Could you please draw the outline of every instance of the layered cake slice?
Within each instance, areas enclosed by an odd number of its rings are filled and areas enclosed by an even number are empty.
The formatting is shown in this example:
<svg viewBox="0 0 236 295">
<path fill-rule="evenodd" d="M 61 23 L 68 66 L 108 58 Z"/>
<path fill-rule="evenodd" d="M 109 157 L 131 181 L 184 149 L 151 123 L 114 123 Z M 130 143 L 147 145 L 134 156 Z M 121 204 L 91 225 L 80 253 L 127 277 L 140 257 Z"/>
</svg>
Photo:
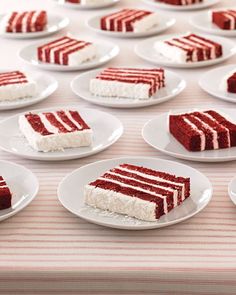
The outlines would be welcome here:
<svg viewBox="0 0 236 295">
<path fill-rule="evenodd" d="M 169 115 L 169 131 L 187 150 L 192 151 L 196 151 L 213 150 L 233 147 L 236 146 L 236 125 L 227 118 L 217 112 L 212 110 L 204 111 L 203 112 L 199 111 L 177 115 Z"/>
<path fill-rule="evenodd" d="M 175 5 L 190 5 L 200 3 L 204 1 L 202 0 L 156 0 L 156 2 L 162 2 L 166 4 Z"/>
<path fill-rule="evenodd" d="M 2 30 L 9 33 L 26 33 L 43 31 L 46 29 L 47 23 L 47 12 L 45 11 L 26 11 L 22 12 L 13 12 L 5 16 L 2 21 L 0 27 L 1 25 Z"/>
<path fill-rule="evenodd" d="M 50 63 L 63 65 L 76 66 L 82 64 L 82 63 L 93 59 L 96 55 L 96 49 L 95 45 L 89 42 L 85 41 L 81 41 L 68 36 L 64 36 L 51 42 L 45 44 L 37 48 L 38 56 L 38 60 L 45 63 Z"/>
<path fill-rule="evenodd" d="M 101 28 L 102 30 L 120 32 L 144 32 L 149 30 L 156 26 L 158 23 L 159 18 L 158 18 L 157 14 L 149 11 L 136 9 L 124 9 L 119 11 L 105 16 L 101 18 L 100 22 Z"/>
<path fill-rule="evenodd" d="M 0 176 L 0 210 L 7 209 L 11 207 L 12 194 L 6 182 L 2 176 Z"/>
<path fill-rule="evenodd" d="M 123 214 L 143 220 L 148 221 L 155 221 L 172 210 L 172 209 L 181 204 L 184 200 L 190 196 L 190 178 L 178 177 L 174 175 L 130 164 L 122 164 L 110 170 L 96 180 L 85 186 L 84 191 L 85 203 L 93 207 L 117 213 Z"/>
<path fill-rule="evenodd" d="M 227 10 L 217 11 L 213 11 L 212 14 L 212 22 L 221 29 L 226 30 L 235 30 L 236 28 L 236 10 L 225 9 Z"/>
<path fill-rule="evenodd" d="M 155 48 L 157 52 L 173 62 L 181 63 L 194 62 L 204 61 L 218 58 L 222 56 L 223 52 L 222 45 L 198 35 L 190 34 L 185 36 L 173 38 L 168 40 L 160 41 L 155 42 Z"/>
<path fill-rule="evenodd" d="M 157 68 L 150 69 L 128 68 L 106 68 L 101 72 L 94 78 L 90 80 L 90 92 L 95 95 L 99 96 L 112 97 L 117 97 L 139 99 L 148 99 L 156 94 L 159 89 L 165 86 L 165 74 L 163 69 Z"/>
<path fill-rule="evenodd" d="M 19 71 L 10 71 L 12 72 L 8 72 L 0 73 L 0 101 L 15 100 L 21 98 L 33 97 L 36 94 L 37 90 L 37 86 L 35 82 L 29 78 L 23 73 Z"/>
<path fill-rule="evenodd" d="M 20 130 L 27 140 L 29 144 L 33 148 L 38 151 L 46 152 L 58 150 L 62 150 L 66 148 L 70 148 L 90 146 L 92 143 L 92 130 L 86 123 L 77 111 L 73 110 L 60 110 L 56 111 L 50 112 L 33 113 L 29 113 L 19 116 L 19 126 Z"/>
<path fill-rule="evenodd" d="M 220 89 L 223 91 L 231 93 L 236 93 L 236 70 L 233 71 L 228 74 L 223 78 L 221 83 L 220 85 Z"/>
</svg>

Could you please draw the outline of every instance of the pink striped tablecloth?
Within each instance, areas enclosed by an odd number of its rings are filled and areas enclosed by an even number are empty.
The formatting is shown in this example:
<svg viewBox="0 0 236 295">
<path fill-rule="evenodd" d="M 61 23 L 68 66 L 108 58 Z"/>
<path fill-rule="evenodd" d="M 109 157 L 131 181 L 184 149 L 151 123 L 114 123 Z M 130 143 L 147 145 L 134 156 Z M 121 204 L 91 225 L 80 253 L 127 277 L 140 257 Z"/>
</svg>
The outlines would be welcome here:
<svg viewBox="0 0 236 295">
<path fill-rule="evenodd" d="M 125 132 L 120 141 L 104 152 L 88 158 L 63 162 L 40 162 L 28 160 L 5 153 L 0 151 L 1 159 L 12 161 L 26 166 L 36 174 L 40 182 L 40 190 L 37 198 L 22 212 L 0 224 L 0 294 L 59 294 L 138 294 L 218 294 L 231 295 L 236 294 L 236 210 L 227 193 L 227 185 L 235 173 L 236 167 L 235 162 L 213 164 L 190 162 L 184 162 L 209 176 L 214 186 L 214 197 L 205 210 L 193 218 L 177 225 L 157 230 L 135 232 L 110 229 L 91 224 L 74 216 L 65 210 L 58 202 L 56 192 L 58 184 L 66 174 L 79 167 L 98 160 L 130 155 L 157 157 L 175 160 L 154 150 L 145 143 L 141 136 L 141 129 L 144 123 L 158 114 L 174 109 L 189 108 L 201 106 L 219 106 L 232 108 L 234 105 L 216 99 L 203 92 L 198 85 L 198 79 L 208 68 L 190 70 L 175 70 L 186 78 L 188 85 L 183 94 L 168 102 L 152 107 L 137 109 L 108 109 L 88 104 L 74 95 L 70 89 L 69 82 L 79 73 L 52 73 L 60 82 L 59 88 L 53 96 L 32 108 L 41 108 L 73 103 L 107 111 L 117 116 L 124 124 Z M 97 35 L 86 28 L 85 20 L 99 12 L 95 11 L 80 11 L 65 9 L 56 5 L 54 0 L 31 1 L 23 0 L 0 1 L 0 12 L 16 9 L 44 8 L 59 14 L 68 15 L 71 20 L 69 30 L 83 37 L 111 39 Z M 26 66 L 17 58 L 17 51 L 34 40 L 14 40 L 0 39 L 0 63 L 2 68 Z M 147 65 L 133 54 L 133 46 L 140 40 L 113 39 L 121 48 L 121 54 L 109 65 Z M 197 12 L 162 12 L 175 16 L 178 21 L 169 33 L 189 31 L 188 17 Z M 148 7 L 140 1 L 124 0 L 118 6 Z M 17 113 L 17 110 L 0 112 L 0 120 Z M 218 7 L 232 4 L 232 0 L 220 2 Z M 236 57 L 229 59 L 228 64 L 236 62 Z M 32 109 L 28 107 L 24 111 Z"/>
</svg>

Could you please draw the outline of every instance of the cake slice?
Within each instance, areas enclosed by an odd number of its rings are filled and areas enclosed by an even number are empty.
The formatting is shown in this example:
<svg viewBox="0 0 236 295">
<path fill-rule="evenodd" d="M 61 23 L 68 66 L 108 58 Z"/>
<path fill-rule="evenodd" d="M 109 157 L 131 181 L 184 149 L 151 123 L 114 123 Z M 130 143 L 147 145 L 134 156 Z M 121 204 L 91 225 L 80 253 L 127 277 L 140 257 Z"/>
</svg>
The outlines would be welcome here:
<svg viewBox="0 0 236 295">
<path fill-rule="evenodd" d="M 172 210 L 172 209 L 181 204 L 184 200 L 190 196 L 190 179 L 188 178 L 180 177 L 167 173 L 129 164 L 122 164 L 110 170 L 96 180 L 85 186 L 84 191 L 85 203 L 93 207 L 117 213 L 123 214 L 143 220 L 148 221 L 155 221 Z"/>
<path fill-rule="evenodd" d="M 21 98 L 33 97 L 36 93 L 37 89 L 37 86 L 35 82 L 26 76 L 23 72 L 17 71 L 12 71 L 10 72 L 6 72 L 0 73 L 0 101 L 10 101 L 15 100 Z"/>
<path fill-rule="evenodd" d="M 223 78 L 220 84 L 220 89 L 225 92 L 232 93 L 236 93 L 236 70 L 233 71 L 229 73 L 224 77 Z"/>
<path fill-rule="evenodd" d="M 213 11 L 212 14 L 212 22 L 221 29 L 224 30 L 235 30 L 236 28 L 236 10 L 226 9 L 227 10 L 217 11 Z"/>
<path fill-rule="evenodd" d="M 26 33 L 43 31 L 46 29 L 47 23 L 47 12 L 43 10 L 44 11 L 30 11 L 16 12 L 16 11 L 6 15 L 3 19 L 0 25 L 3 32 L 4 31 L 10 33 Z"/>
<path fill-rule="evenodd" d="M 72 148 L 90 146 L 92 143 L 92 130 L 81 117 L 78 111 L 72 110 L 60 110 L 51 112 L 31 113 L 27 113 L 19 116 L 19 126 L 20 130 L 27 140 L 29 144 L 33 148 L 38 151 L 46 152 L 58 150 L 62 150 L 66 148 Z"/>
<path fill-rule="evenodd" d="M 2 176 L 0 176 L 0 210 L 7 209 L 11 207 L 12 195 L 12 194 L 6 182 Z"/>
<path fill-rule="evenodd" d="M 204 61 L 218 58 L 222 56 L 223 52 L 222 45 L 198 35 L 190 34 L 185 36 L 173 38 L 168 40 L 160 41 L 155 42 L 155 48 L 157 52 L 173 62 L 181 63 L 194 62 Z"/>
<path fill-rule="evenodd" d="M 204 1 L 202 0 L 156 0 L 156 2 L 162 2 L 166 4 L 175 5 L 190 5 L 200 3 Z"/>
<path fill-rule="evenodd" d="M 102 30 L 118 32 L 144 32 L 149 30 L 158 25 L 158 21 L 159 19 L 156 13 L 151 12 L 149 11 L 137 9 L 123 9 L 119 11 L 105 16 L 101 18 L 100 23 L 101 28 Z"/>
<path fill-rule="evenodd" d="M 101 72 L 94 78 L 90 80 L 90 92 L 95 95 L 99 96 L 112 97 L 117 97 L 139 99 L 148 99 L 156 94 L 160 88 L 165 87 L 165 77 L 164 70 L 159 68 L 148 69 L 130 68 L 106 68 Z"/>
<path fill-rule="evenodd" d="M 96 49 L 95 45 L 89 42 L 85 41 L 81 41 L 68 36 L 64 36 L 60 38 L 50 42 L 38 47 L 37 51 L 38 53 L 38 60 L 45 63 L 50 63 L 62 65 L 75 66 L 82 64 L 82 63 L 93 59 L 96 55 Z"/>
<path fill-rule="evenodd" d="M 227 118 L 212 109 L 207 111 L 198 111 L 176 115 L 169 115 L 169 131 L 187 150 L 192 151 L 196 151 L 213 150 L 233 147 L 236 146 L 236 125 Z"/>
</svg>

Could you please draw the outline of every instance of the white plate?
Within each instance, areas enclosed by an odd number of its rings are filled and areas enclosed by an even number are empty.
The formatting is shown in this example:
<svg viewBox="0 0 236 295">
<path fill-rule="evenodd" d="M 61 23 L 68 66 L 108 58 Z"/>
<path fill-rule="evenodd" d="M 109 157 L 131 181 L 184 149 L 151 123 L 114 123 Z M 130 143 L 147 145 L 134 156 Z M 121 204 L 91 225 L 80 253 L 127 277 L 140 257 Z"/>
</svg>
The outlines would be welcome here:
<svg viewBox="0 0 236 295">
<path fill-rule="evenodd" d="M 97 56 L 93 60 L 85 62 L 77 66 L 70 66 L 45 63 L 38 61 L 37 54 L 37 47 L 45 43 L 55 40 L 56 39 L 51 39 L 53 40 L 42 41 L 29 45 L 25 47 L 19 51 L 19 57 L 25 62 L 31 65 L 36 66 L 43 69 L 57 71 L 69 71 L 84 70 L 94 68 L 103 65 L 108 62 L 114 58 L 118 55 L 120 50 L 118 46 L 110 42 L 106 41 L 95 41 L 94 43 L 97 47 Z"/>
<path fill-rule="evenodd" d="M 37 92 L 35 96 L 33 97 L 23 98 L 11 101 L 0 101 L 0 110 L 5 110 L 16 109 L 24 107 L 35 104 L 45 99 L 55 92 L 58 87 L 58 83 L 56 79 L 50 75 L 44 73 L 36 72 L 28 72 L 22 71 L 26 73 L 28 77 L 29 77 L 36 82 L 37 86 Z M 9 71 L 9 69 L 7 70 L 0 70 L 0 72 L 4 72 Z"/>
<path fill-rule="evenodd" d="M 20 165 L 10 162 L 0 160 L 0 175 L 4 177 L 12 193 L 12 207 L 4 210 L 0 210 L 0 221 L 4 220 L 16 214 L 27 206 L 36 196 L 38 192 L 39 186 L 38 181 L 36 177 L 31 171 Z"/>
<path fill-rule="evenodd" d="M 223 56 L 212 60 L 196 62 L 181 63 L 177 63 L 172 61 L 161 55 L 156 51 L 154 45 L 156 41 L 166 40 L 171 39 L 175 37 L 179 38 L 178 37 L 189 34 L 189 31 L 183 34 L 165 35 L 157 37 L 150 38 L 140 42 L 135 46 L 135 53 L 140 57 L 145 60 L 149 62 L 163 66 L 173 67 L 180 68 L 194 68 L 213 65 L 224 61 L 228 59 L 236 53 L 236 44 L 232 41 L 222 37 L 214 36 L 203 34 L 199 35 L 213 41 L 220 43 L 223 47 Z"/>
<path fill-rule="evenodd" d="M 123 133 L 123 127 L 121 122 L 117 118 L 110 114 L 97 110 L 92 109 L 80 108 L 77 106 L 71 106 L 67 105 L 65 106 L 58 106 L 56 109 L 61 109 L 65 108 L 74 110 L 78 110 L 81 115 L 91 128 L 93 131 L 93 142 L 92 146 L 66 149 L 62 151 L 49 152 L 45 153 L 36 151 L 28 145 L 27 141 L 20 132 L 18 125 L 18 120 L 19 114 L 6 119 L 0 122 L 0 149 L 5 151 L 25 158 L 44 161 L 54 161 L 74 159 L 80 158 L 92 155 L 102 151 L 116 142 Z M 47 109 L 36 110 L 35 112 L 48 111 L 56 110 L 55 108 L 51 108 Z"/>
<path fill-rule="evenodd" d="M 205 162 L 222 162 L 236 160 L 236 147 L 229 148 L 227 149 L 211 150 L 199 152 L 191 152 L 185 149 L 183 145 L 178 142 L 169 132 L 168 125 L 168 121 L 169 113 L 165 113 L 155 117 L 147 122 L 144 126 L 142 130 L 142 134 L 143 138 L 149 145 L 158 150 L 166 154 L 177 158 L 194 161 Z M 231 109 L 223 108 L 219 109 L 213 108 L 213 109 L 227 115 L 236 123 L 235 116 L 236 109 Z M 175 114 L 179 114 L 195 110 L 183 109 L 185 110 L 172 111 L 171 109 L 171 113 Z M 210 110 L 212 107 L 204 108 L 204 110 Z M 199 110 L 203 110 L 202 108 L 196 108 Z M 163 128 L 158 128 L 160 126 Z"/>
<path fill-rule="evenodd" d="M 212 23 L 211 17 L 213 9 L 209 11 L 205 11 L 205 12 L 198 13 L 191 17 L 189 21 L 192 26 L 195 27 L 195 28 L 208 33 L 211 34 L 219 35 L 227 37 L 236 37 L 236 30 L 224 30 L 219 28 L 219 27 Z M 225 9 L 236 9 L 236 7 L 227 8 L 223 7 L 225 8 L 218 9 L 214 9 L 214 11 L 220 10 L 221 11 Z"/>
<path fill-rule="evenodd" d="M 229 184 L 228 188 L 228 192 L 231 199 L 234 204 L 236 205 L 236 177 L 234 177 Z"/>
<path fill-rule="evenodd" d="M 0 36 L 2 37 L 15 39 L 19 39 L 38 38 L 45 37 L 45 36 L 53 34 L 65 28 L 69 25 L 69 18 L 62 16 L 54 14 L 49 13 L 48 16 L 48 24 L 45 30 L 40 32 L 17 33 L 9 33 L 1 31 L 0 32 Z M 0 22 L 1 22 L 3 18 L 6 15 L 0 15 Z"/>
<path fill-rule="evenodd" d="M 169 28 L 175 24 L 176 20 L 173 18 L 163 15 L 159 14 L 159 24 L 150 30 L 143 32 L 115 32 L 103 30 L 100 27 L 100 19 L 105 15 L 115 12 L 116 11 L 111 11 L 113 12 L 105 13 L 107 14 L 98 15 L 89 19 L 87 23 L 88 27 L 97 32 L 108 36 L 115 37 L 127 38 L 138 37 L 146 37 L 148 36 L 160 34 L 160 33 L 165 31 Z"/>
<path fill-rule="evenodd" d="M 55 0 L 58 4 L 63 5 L 65 7 L 69 8 L 82 10 L 93 9 L 97 9 L 109 7 L 117 4 L 121 0 L 104 0 L 99 3 L 90 5 L 86 4 L 80 5 L 82 4 L 75 4 L 67 2 L 66 2 L 63 0 Z"/>
<path fill-rule="evenodd" d="M 183 11 L 203 9 L 214 5 L 220 2 L 220 0 L 205 0 L 201 3 L 199 3 L 191 5 L 172 5 L 159 2 L 157 2 L 154 0 L 143 0 L 146 4 L 150 4 L 150 5 L 154 6 L 159 9 L 174 10 L 179 11 Z"/>
<path fill-rule="evenodd" d="M 216 68 L 207 72 L 200 78 L 199 83 L 200 87 L 205 91 L 211 95 L 220 99 L 230 102 L 236 103 L 236 94 L 232 93 L 228 93 L 228 92 L 223 90 L 221 86 L 222 80 L 227 75 L 234 70 L 236 73 L 236 64 L 234 65 L 229 65 L 221 67 Z"/>
<path fill-rule="evenodd" d="M 167 226 L 181 222 L 193 216 L 202 210 L 210 201 L 212 194 L 212 187 L 207 177 L 198 171 L 188 166 L 175 162 L 155 158 L 135 157 L 130 157 L 128 158 L 122 158 L 106 160 L 93 163 L 80 168 L 70 174 L 63 179 L 58 188 L 58 198 L 64 207 L 74 214 L 90 222 L 101 225 L 114 228 L 134 230 L 154 229 Z M 96 179 L 110 169 L 122 163 L 128 163 L 146 167 L 170 173 L 177 175 L 191 178 L 191 197 L 183 202 L 184 203 L 159 219 L 155 222 L 147 222 L 143 221 L 123 215 L 108 212 L 85 205 L 83 195 L 83 189 L 85 185 Z"/>
<path fill-rule="evenodd" d="M 177 74 L 167 70 L 165 70 L 166 80 L 166 87 L 158 91 L 158 93 L 150 99 L 144 100 L 124 98 L 106 97 L 102 97 L 91 94 L 89 90 L 89 85 L 90 79 L 95 78 L 98 73 L 102 71 L 102 69 L 98 69 L 100 70 L 95 70 L 84 73 L 74 78 L 71 83 L 71 87 L 73 92 L 77 95 L 83 99 L 92 103 L 108 107 L 123 108 L 134 108 L 148 106 L 158 104 L 171 99 L 178 95 L 184 90 L 186 86 L 186 82 L 182 77 Z"/>
</svg>

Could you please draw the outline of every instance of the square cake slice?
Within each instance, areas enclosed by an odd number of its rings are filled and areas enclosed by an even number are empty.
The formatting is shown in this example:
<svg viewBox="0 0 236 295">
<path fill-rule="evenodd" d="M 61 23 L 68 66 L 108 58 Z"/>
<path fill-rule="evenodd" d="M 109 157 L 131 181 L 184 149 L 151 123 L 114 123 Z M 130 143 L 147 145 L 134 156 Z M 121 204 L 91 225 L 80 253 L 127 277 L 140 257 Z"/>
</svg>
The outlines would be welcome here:
<svg viewBox="0 0 236 295">
<path fill-rule="evenodd" d="M 180 177 L 167 173 L 129 164 L 122 164 L 108 171 L 96 180 L 85 186 L 84 190 L 85 202 L 87 205 L 112 212 L 123 214 L 143 220 L 148 221 L 155 221 L 172 210 L 172 209 L 181 204 L 184 200 L 190 196 L 190 179 L 188 178 Z"/>
<path fill-rule="evenodd" d="M 19 116 L 19 126 L 20 130 L 27 140 L 29 144 L 33 148 L 38 151 L 46 152 L 58 150 L 62 150 L 66 148 L 72 148 L 90 146 L 92 143 L 92 130 L 81 117 L 78 111 L 72 110 L 60 110 L 51 112 L 31 113 L 27 113 Z"/>
<path fill-rule="evenodd" d="M 43 31 L 46 29 L 47 23 L 47 12 L 43 10 L 44 11 L 32 11 L 16 12 L 16 11 L 6 15 L 3 19 L 0 26 L 1 26 L 2 31 L 4 31 L 10 33 L 26 33 Z"/>
<path fill-rule="evenodd" d="M 158 20 L 159 18 L 156 13 L 149 11 L 137 9 L 123 9 L 119 11 L 105 16 L 101 18 L 100 22 L 101 28 L 102 30 L 120 32 L 144 32 L 149 30 L 158 25 Z"/>
<path fill-rule="evenodd" d="M 35 82 L 26 76 L 23 72 L 19 71 L 12 71 L 10 72 L 6 72 L 0 73 L 0 101 L 17 100 L 15 99 L 23 98 L 32 97 L 36 94 L 37 88 L 36 82 Z"/>
<path fill-rule="evenodd" d="M 79 65 L 85 62 L 93 59 L 96 55 L 96 46 L 89 42 L 79 40 L 66 36 L 65 36 L 50 42 L 38 47 L 37 51 L 38 53 L 38 60 L 45 63 L 50 63 L 62 65 L 75 66 Z"/>
<path fill-rule="evenodd" d="M 165 57 L 173 62 L 179 63 L 196 62 L 209 60 L 214 59 L 221 57 L 223 53 L 223 49 L 221 44 L 215 42 L 198 35 L 194 34 L 189 34 L 189 35 L 173 38 L 168 40 L 160 41 L 155 42 L 155 48 L 157 52 L 161 55 Z"/>
<path fill-rule="evenodd" d="M 12 195 L 12 194 L 6 182 L 2 176 L 0 176 L 0 210 L 7 209 L 11 207 Z"/>
<path fill-rule="evenodd" d="M 130 98 L 137 99 L 148 99 L 157 93 L 159 89 L 165 86 L 165 74 L 163 69 L 157 68 L 148 69 L 130 68 L 106 68 L 101 72 L 94 78 L 90 80 L 90 92 L 95 95 L 99 96 L 114 97 Z"/>
<path fill-rule="evenodd" d="M 228 9 L 227 10 L 217 11 L 213 11 L 212 14 L 212 22 L 221 29 L 224 30 L 235 30 L 236 28 L 236 10 L 232 10 Z"/>
<path fill-rule="evenodd" d="M 200 3 L 204 1 L 202 0 L 156 0 L 156 2 L 162 2 L 166 4 L 175 5 L 190 5 Z"/>
<path fill-rule="evenodd" d="M 192 151 L 217 150 L 216 149 L 228 148 L 236 146 L 236 125 L 227 118 L 212 109 L 207 111 L 198 111 L 176 115 L 169 115 L 169 131 L 187 150 Z"/>
</svg>

